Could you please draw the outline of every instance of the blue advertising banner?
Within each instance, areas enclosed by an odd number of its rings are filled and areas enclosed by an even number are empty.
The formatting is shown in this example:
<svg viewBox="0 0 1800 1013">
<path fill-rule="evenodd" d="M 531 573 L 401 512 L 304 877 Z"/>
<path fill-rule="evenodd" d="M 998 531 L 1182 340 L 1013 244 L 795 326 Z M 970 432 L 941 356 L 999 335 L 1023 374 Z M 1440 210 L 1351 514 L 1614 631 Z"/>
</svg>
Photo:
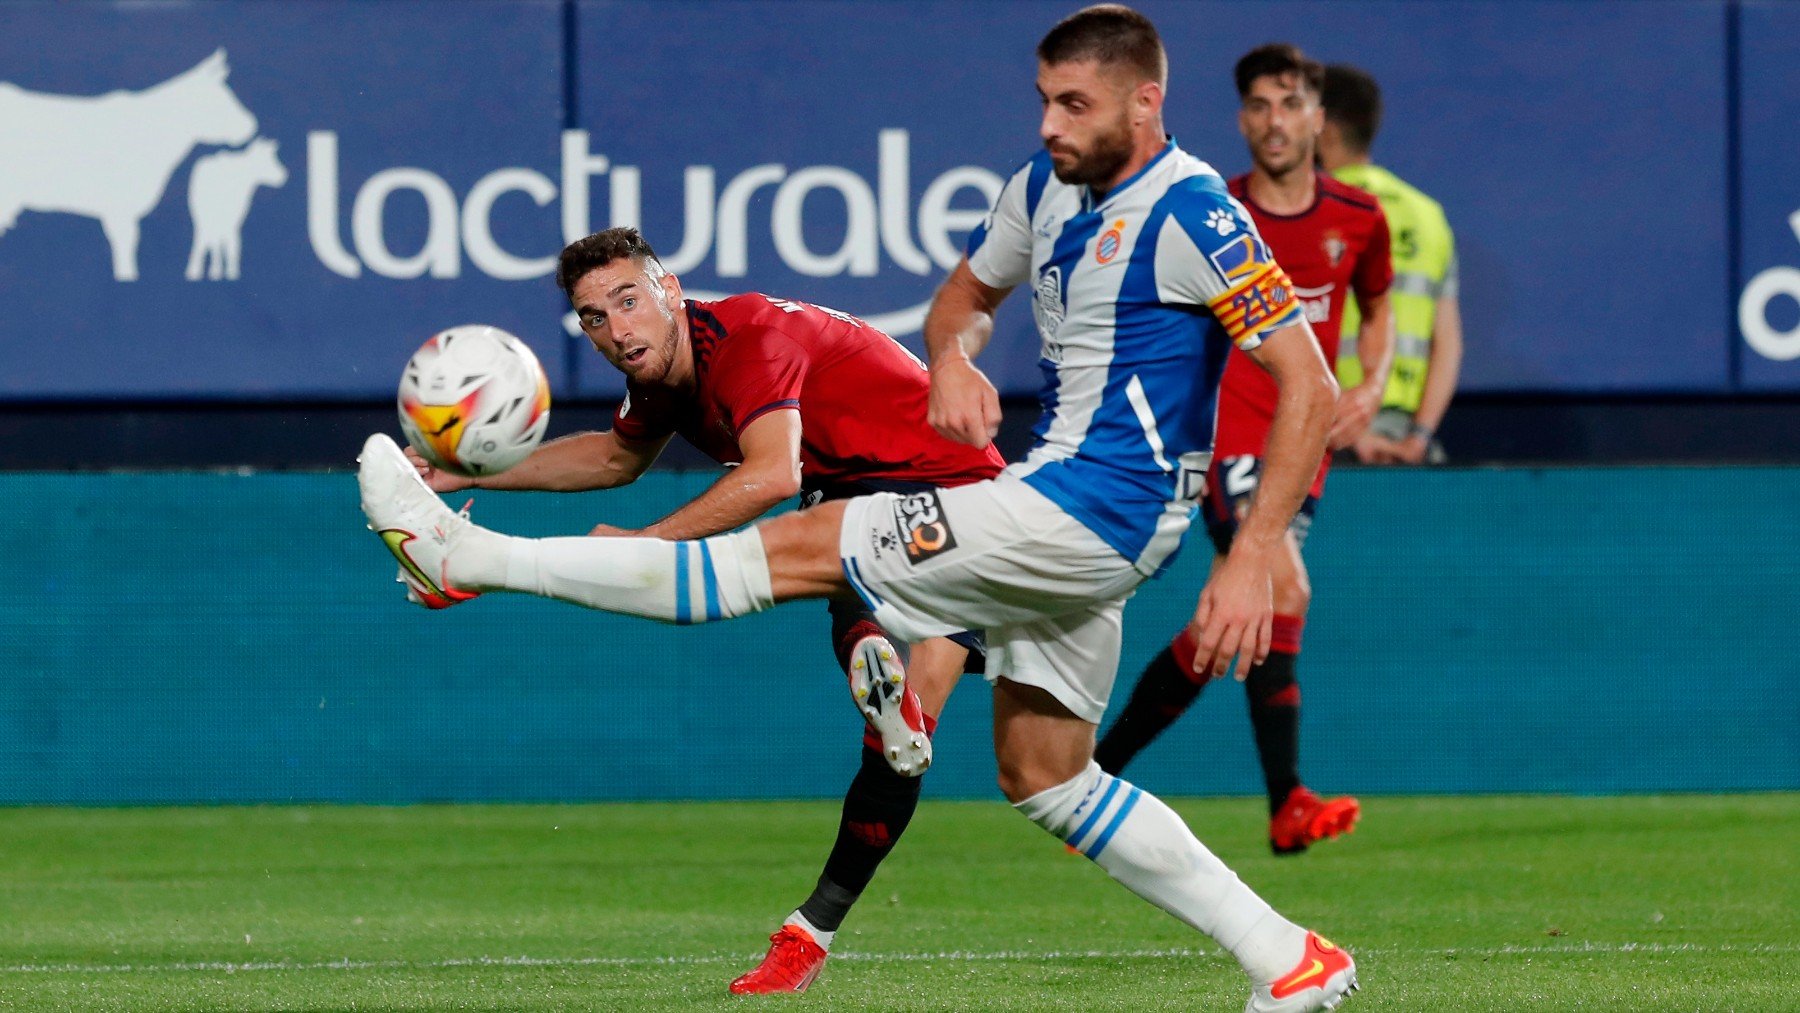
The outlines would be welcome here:
<svg viewBox="0 0 1800 1013">
<path fill-rule="evenodd" d="M 1744 287 L 1736 298 L 1743 387 L 1754 390 L 1800 390 L 1800 88 L 1795 85 L 1796 68 L 1800 68 L 1800 8 L 1786 4 L 1747 4 L 1741 12 L 1741 94 L 1743 186 L 1741 192 L 1741 259 Z"/>
<path fill-rule="evenodd" d="M 478 2 L 137 5 L 5 5 L 0 11 L 0 344 L 9 350 L 0 397 L 389 397 L 411 350 L 437 329 L 465 322 L 487 321 L 533 339 L 550 369 L 561 370 L 563 339 L 554 327 L 555 292 L 537 279 L 560 247 L 555 179 L 562 117 L 561 4 Z"/>
<path fill-rule="evenodd" d="M 869 3 L 675 0 L 154 5 L 24 3 L 0 5 L 0 342 L 9 352 L 0 399 L 386 399 L 410 349 L 442 327 L 482 320 L 518 333 L 540 351 L 558 396 L 609 397 L 622 385 L 569 328 L 550 274 L 561 243 L 612 223 L 639 224 L 696 295 L 755 289 L 840 307 L 875 321 L 917 349 L 924 307 L 1007 174 L 1038 147 L 1033 45 L 1072 4 L 1042 0 Z M 1799 343 L 1800 309 L 1781 287 L 1796 250 L 1792 196 L 1796 14 L 1775 4 L 1536 2 L 1145 2 L 1172 54 L 1168 125 L 1183 145 L 1230 176 L 1247 168 L 1229 69 L 1241 52 L 1272 38 L 1291 39 L 1322 60 L 1357 62 L 1384 82 L 1387 112 L 1376 158 L 1442 202 L 1458 235 L 1468 347 L 1463 389 L 1501 391 L 1731 392 L 1736 342 L 1746 388 L 1800 389 L 1800 373 L 1778 353 Z M 1731 289 L 1727 23 L 1742 13 L 1743 293 Z M 1006 309 L 984 364 L 1005 393 L 1034 393 L 1038 339 L 1019 294 Z"/>
</svg>

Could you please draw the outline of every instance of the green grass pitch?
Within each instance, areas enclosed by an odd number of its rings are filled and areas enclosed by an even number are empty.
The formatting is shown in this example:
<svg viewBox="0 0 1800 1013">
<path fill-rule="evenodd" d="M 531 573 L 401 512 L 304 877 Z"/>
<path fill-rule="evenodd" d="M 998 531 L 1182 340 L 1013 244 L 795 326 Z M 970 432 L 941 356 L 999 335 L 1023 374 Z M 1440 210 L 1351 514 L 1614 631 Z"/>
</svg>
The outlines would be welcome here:
<svg viewBox="0 0 1800 1013">
<path fill-rule="evenodd" d="M 314 807 L 0 811 L 0 1009 L 743 1009 L 757 1004 L 785 1009 L 1241 1010 L 1247 988 L 1238 970 L 1206 940 L 1134 898 L 998 802 L 928 803 L 841 933 L 826 972 L 804 998 L 731 1000 L 723 986 L 760 956 L 764 938 L 809 889 L 835 827 L 836 805 L 810 802 L 528 806 Z M 1800 1010 L 1794 963 L 1800 948 L 1800 795 L 1615 798 L 1397 798 L 1368 800 L 1361 830 L 1299 858 L 1277 860 L 1264 851 L 1259 802 L 1201 799 L 1176 804 L 1200 835 L 1279 908 L 1355 951 L 1364 988 L 1347 1010 Z"/>
</svg>

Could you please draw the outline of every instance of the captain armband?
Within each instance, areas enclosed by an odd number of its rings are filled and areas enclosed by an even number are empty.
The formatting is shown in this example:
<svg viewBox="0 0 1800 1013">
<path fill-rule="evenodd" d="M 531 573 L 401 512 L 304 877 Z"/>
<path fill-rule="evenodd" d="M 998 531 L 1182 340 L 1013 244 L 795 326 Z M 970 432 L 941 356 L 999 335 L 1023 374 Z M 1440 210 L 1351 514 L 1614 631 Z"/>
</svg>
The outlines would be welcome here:
<svg viewBox="0 0 1800 1013">
<path fill-rule="evenodd" d="M 1299 305 L 1292 282 L 1278 265 L 1271 263 L 1263 266 L 1252 275 L 1239 281 L 1220 295 L 1208 301 L 1208 306 L 1237 346 L 1246 351 L 1256 348 L 1262 343 L 1262 335 L 1268 330 L 1291 323 L 1298 318 Z"/>
</svg>

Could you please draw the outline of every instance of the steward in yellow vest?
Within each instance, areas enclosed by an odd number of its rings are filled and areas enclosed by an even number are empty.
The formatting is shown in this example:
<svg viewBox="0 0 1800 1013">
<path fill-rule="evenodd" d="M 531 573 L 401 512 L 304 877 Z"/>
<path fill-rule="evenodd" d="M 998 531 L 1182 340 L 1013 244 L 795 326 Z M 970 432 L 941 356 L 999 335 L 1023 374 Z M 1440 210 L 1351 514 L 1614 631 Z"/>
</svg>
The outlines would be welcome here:
<svg viewBox="0 0 1800 1013">
<path fill-rule="evenodd" d="M 1381 99 L 1377 83 L 1365 72 L 1345 64 L 1326 69 L 1323 99 L 1325 123 L 1317 148 L 1322 167 L 1337 179 L 1376 195 L 1387 218 L 1391 237 L 1394 280 L 1388 294 L 1395 322 L 1395 354 L 1381 409 L 1369 433 L 1354 446 L 1357 458 L 1366 463 L 1441 463 L 1445 455 L 1434 437 L 1455 391 L 1462 358 L 1462 332 L 1458 298 L 1458 277 L 1453 235 L 1440 204 L 1384 168 L 1370 164 L 1370 147 L 1381 122 Z M 1362 365 L 1355 353 L 1356 306 L 1346 305 L 1337 371 L 1340 386 L 1348 390 L 1362 381 Z"/>
</svg>

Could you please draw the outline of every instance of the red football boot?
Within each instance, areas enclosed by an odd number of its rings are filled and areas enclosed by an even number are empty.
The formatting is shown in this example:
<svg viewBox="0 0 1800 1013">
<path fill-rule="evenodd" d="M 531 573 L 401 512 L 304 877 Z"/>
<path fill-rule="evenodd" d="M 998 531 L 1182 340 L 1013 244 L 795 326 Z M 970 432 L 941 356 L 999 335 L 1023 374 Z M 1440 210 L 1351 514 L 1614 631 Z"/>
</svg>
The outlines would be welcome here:
<svg viewBox="0 0 1800 1013">
<path fill-rule="evenodd" d="M 1337 1009 L 1358 987 L 1355 963 L 1349 954 L 1315 933 L 1308 931 L 1299 963 L 1291 971 L 1270 983 L 1255 985 L 1245 1013 L 1312 1013 Z"/>
<path fill-rule="evenodd" d="M 1360 815 L 1360 803 L 1353 797 L 1342 797 L 1328 800 L 1323 799 L 1302 785 L 1292 790 L 1270 822 L 1270 846 L 1277 856 L 1304 852 L 1312 843 L 1351 832 Z"/>
<path fill-rule="evenodd" d="M 803 927 L 785 923 L 771 938 L 771 945 L 765 957 L 757 967 L 732 981 L 729 986 L 730 993 L 738 995 L 755 995 L 805 991 L 821 972 L 828 954 Z"/>
</svg>

